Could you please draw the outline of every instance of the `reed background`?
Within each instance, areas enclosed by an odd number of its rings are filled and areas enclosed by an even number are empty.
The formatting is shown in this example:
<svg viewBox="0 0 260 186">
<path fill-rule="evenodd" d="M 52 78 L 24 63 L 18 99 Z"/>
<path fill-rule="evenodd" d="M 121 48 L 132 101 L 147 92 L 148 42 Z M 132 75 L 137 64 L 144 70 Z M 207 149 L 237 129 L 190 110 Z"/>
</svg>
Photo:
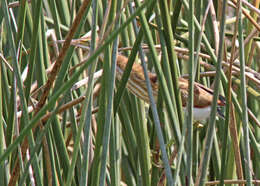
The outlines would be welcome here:
<svg viewBox="0 0 260 186">
<path fill-rule="evenodd" d="M 162 185 L 173 185 L 260 184 L 260 115 L 259 108 L 260 88 L 259 59 L 259 1 L 220 1 L 181 0 L 119 1 L 114 0 L 104 1 L 77 0 L 63 1 L 59 0 L 13 1 L 1 0 L 0 5 L 0 69 L 0 87 L 0 185 Z M 177 77 L 182 76 L 189 78 L 191 87 L 195 81 L 214 89 L 214 101 L 210 118 L 201 125 L 191 120 L 193 112 L 183 113 L 179 96 Z M 152 99 L 151 104 L 147 104 L 129 92 L 125 87 L 133 61 L 147 65 L 148 69 L 156 73 L 160 85 L 157 106 Z M 121 81 L 115 80 L 117 52 L 129 57 L 129 64 Z M 226 97 L 225 119 L 216 119 L 216 99 L 219 93 Z M 189 88 L 189 111 L 193 104 L 192 88 Z M 88 77 L 88 82 L 77 88 L 76 83 Z M 91 42 L 87 42 L 83 36 L 92 31 Z M 97 77 L 102 68 L 104 75 Z M 102 53 L 103 63 L 99 60 Z"/>
</svg>

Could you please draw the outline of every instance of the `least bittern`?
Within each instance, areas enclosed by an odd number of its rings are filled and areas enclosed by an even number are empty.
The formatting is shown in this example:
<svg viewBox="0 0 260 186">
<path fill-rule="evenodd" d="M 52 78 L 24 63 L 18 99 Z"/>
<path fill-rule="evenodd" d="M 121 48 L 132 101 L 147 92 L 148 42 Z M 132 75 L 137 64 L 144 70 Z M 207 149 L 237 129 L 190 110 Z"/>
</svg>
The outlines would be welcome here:
<svg viewBox="0 0 260 186">
<path fill-rule="evenodd" d="M 203 120 L 208 118 L 210 114 L 211 110 L 211 105 L 213 101 L 213 91 L 210 89 L 200 84 L 195 82 L 194 85 L 194 102 L 193 119 L 197 121 Z M 142 66 L 134 62 L 128 81 L 127 85 L 127 89 L 136 96 L 148 103 L 149 103 L 149 98 L 146 84 Z M 188 99 L 188 88 L 189 84 L 187 80 L 181 77 L 179 79 L 179 85 L 181 96 L 183 109 L 186 110 L 186 107 Z M 116 75 L 119 80 L 122 76 L 128 62 L 128 58 L 124 56 L 119 54 L 117 57 L 117 71 Z M 151 84 L 154 98 L 157 100 L 158 94 L 158 89 L 159 87 L 156 74 L 149 72 L 148 74 Z M 217 101 L 218 107 L 217 111 L 219 115 L 222 116 L 219 107 L 225 105 L 225 99 L 221 95 Z M 74 40 L 71 44 L 77 45 L 89 41 L 90 37 L 86 37 L 78 40 Z"/>
<path fill-rule="evenodd" d="M 194 120 L 203 120 L 209 117 L 211 110 L 211 106 L 213 99 L 213 91 L 210 89 L 200 84 L 195 82 L 194 85 L 194 116 Z M 141 99 L 148 103 L 149 103 L 149 98 L 146 85 L 144 74 L 141 65 L 135 63 L 132 68 L 132 70 L 128 82 L 127 87 L 129 91 Z M 181 96 L 183 109 L 184 108 L 185 111 L 188 99 L 188 80 L 180 77 L 179 80 L 179 85 Z M 122 55 L 118 55 L 117 60 L 117 78 L 121 79 L 124 70 L 129 59 Z M 154 98 L 157 100 L 158 92 L 158 83 L 156 74 L 149 72 L 149 77 L 151 84 Z M 225 106 L 225 100 L 221 95 L 217 102 L 218 106 Z M 219 108 L 218 111 L 219 113 Z"/>
</svg>

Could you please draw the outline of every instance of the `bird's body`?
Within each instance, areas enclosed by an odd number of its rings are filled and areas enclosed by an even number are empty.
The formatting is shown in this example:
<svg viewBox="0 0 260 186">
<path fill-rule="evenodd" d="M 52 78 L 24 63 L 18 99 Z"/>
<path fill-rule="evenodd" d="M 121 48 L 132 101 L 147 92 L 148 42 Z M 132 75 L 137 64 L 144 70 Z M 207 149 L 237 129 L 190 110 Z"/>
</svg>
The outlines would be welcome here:
<svg viewBox="0 0 260 186">
<path fill-rule="evenodd" d="M 193 119 L 196 121 L 201 121 L 206 119 L 209 118 L 211 110 L 211 106 L 205 106 L 207 107 L 200 108 L 194 107 L 193 110 Z M 185 107 L 183 107 L 184 114 L 185 113 L 187 112 L 187 108 Z"/>
<path fill-rule="evenodd" d="M 211 110 L 211 105 L 213 101 L 213 91 L 210 89 L 200 84 L 195 82 L 194 85 L 194 100 L 193 119 L 201 121 L 208 118 L 210 114 Z M 149 103 L 149 99 L 148 92 L 146 85 L 145 78 L 142 66 L 136 63 L 134 63 L 128 80 L 127 87 L 129 91 L 141 99 L 148 103 Z M 185 112 L 188 100 L 188 88 L 189 84 L 187 79 L 180 77 L 178 82 L 181 96 L 183 108 Z M 117 74 L 116 72 L 117 79 L 121 79 L 124 71 L 128 62 L 128 58 L 124 56 L 119 54 L 117 57 Z M 155 101 L 157 101 L 158 93 L 158 89 L 159 87 L 156 74 L 149 72 L 148 74 L 151 84 Z M 73 40 L 72 44 L 77 45 L 83 42 L 84 43 L 90 41 L 90 37 L 86 37 L 78 40 Z M 218 107 L 225 105 L 225 100 L 221 95 L 217 103 Z M 219 113 L 219 107 L 218 111 Z"/>
<path fill-rule="evenodd" d="M 213 101 L 213 91 L 210 89 L 200 84 L 195 82 L 194 85 L 194 103 L 193 116 L 194 120 L 199 121 L 207 119 L 209 117 L 211 110 L 211 105 Z M 149 104 L 149 98 L 144 75 L 141 65 L 134 63 L 131 72 L 128 82 L 127 87 L 129 91 Z M 188 80 L 180 77 L 179 80 L 179 85 L 181 96 L 183 108 L 185 112 L 188 100 L 188 87 L 189 85 Z M 118 54 L 117 61 L 117 79 L 121 79 L 123 73 L 127 63 L 129 59 L 124 56 Z M 158 83 L 156 74 L 149 72 L 148 75 L 150 79 L 151 84 L 153 91 L 153 95 L 156 101 L 157 100 L 158 92 Z M 225 102 L 224 98 L 220 96 L 218 103 L 217 101 L 218 106 L 224 106 Z"/>
</svg>

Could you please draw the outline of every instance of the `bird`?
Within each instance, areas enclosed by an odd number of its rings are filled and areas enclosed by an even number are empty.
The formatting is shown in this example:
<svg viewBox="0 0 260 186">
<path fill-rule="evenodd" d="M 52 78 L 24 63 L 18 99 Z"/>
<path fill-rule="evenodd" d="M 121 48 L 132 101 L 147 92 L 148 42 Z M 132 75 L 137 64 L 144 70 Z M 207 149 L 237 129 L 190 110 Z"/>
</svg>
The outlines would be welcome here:
<svg viewBox="0 0 260 186">
<path fill-rule="evenodd" d="M 194 82 L 194 90 L 193 95 L 194 97 L 193 120 L 198 121 L 202 121 L 207 119 L 210 115 L 212 102 L 213 102 L 213 90 L 204 86 L 200 83 Z M 127 89 L 133 94 L 148 103 L 149 103 L 149 99 L 148 92 L 145 80 L 143 69 L 141 65 L 137 63 L 134 63 L 127 84 Z M 187 110 L 188 98 L 189 94 L 188 92 L 189 84 L 189 80 L 179 77 L 178 81 L 181 97 L 183 110 L 186 112 Z M 122 78 L 123 73 L 128 61 L 128 58 L 122 55 L 118 54 L 117 59 L 117 75 L 116 75 L 119 80 Z M 148 76 L 152 87 L 154 97 L 156 102 L 158 95 L 158 91 L 159 85 L 157 79 L 157 74 L 150 72 L 148 72 Z M 223 118 L 224 117 L 220 109 L 221 107 L 225 106 L 225 98 L 220 95 L 217 101 L 217 111 L 219 116 Z"/>
<path fill-rule="evenodd" d="M 204 86 L 200 83 L 194 82 L 194 90 L 193 94 L 194 98 L 193 109 L 193 120 L 197 121 L 201 121 L 205 120 L 210 117 L 211 108 L 213 100 L 213 90 Z M 133 94 L 139 98 L 147 103 L 149 103 L 148 89 L 147 88 L 143 68 L 140 64 L 134 62 L 127 84 L 127 89 Z M 188 91 L 189 85 L 189 81 L 179 76 L 178 82 L 181 96 L 183 111 L 187 112 L 188 97 L 189 95 Z M 128 62 L 128 58 L 120 53 L 117 56 L 116 76 L 119 81 L 122 78 L 124 71 Z M 159 85 L 157 79 L 157 74 L 150 72 L 148 72 L 148 76 L 151 84 L 155 101 L 157 101 Z M 221 107 L 225 106 L 225 98 L 220 95 L 217 101 L 217 113 L 219 117 L 224 118 L 224 116 L 221 111 Z M 88 35 L 79 39 L 73 40 L 72 44 L 79 47 L 87 42 L 91 41 L 91 37 Z M 99 41 L 99 38 L 96 39 Z"/>
</svg>

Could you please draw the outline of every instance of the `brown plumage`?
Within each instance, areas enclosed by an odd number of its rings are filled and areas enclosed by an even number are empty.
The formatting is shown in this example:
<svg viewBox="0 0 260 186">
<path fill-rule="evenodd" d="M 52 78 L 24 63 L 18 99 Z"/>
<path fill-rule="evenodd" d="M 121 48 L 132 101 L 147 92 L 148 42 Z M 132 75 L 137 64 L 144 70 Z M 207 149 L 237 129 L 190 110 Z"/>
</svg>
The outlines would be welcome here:
<svg viewBox="0 0 260 186">
<path fill-rule="evenodd" d="M 132 69 L 127 85 L 128 90 L 138 97 L 142 99 L 147 102 L 149 102 L 149 98 L 147 89 L 145 81 L 145 77 L 143 71 L 142 66 L 136 63 L 134 63 Z M 122 76 L 127 64 L 128 60 L 129 59 L 124 56 L 120 55 L 118 55 L 117 60 L 117 78 L 120 79 L 121 79 Z M 151 85 L 153 90 L 153 94 L 155 98 L 156 99 L 157 99 L 158 93 L 158 85 L 157 78 L 156 74 L 150 73 L 149 71 L 148 75 L 151 81 Z"/>
<path fill-rule="evenodd" d="M 213 91 L 210 89 L 200 84 L 195 82 L 194 85 L 194 107 L 196 107 L 200 108 L 210 106 L 213 100 Z M 134 63 L 133 66 L 130 76 L 129 81 L 127 87 L 128 85 L 129 90 L 138 96 L 140 96 L 131 88 L 133 88 L 131 84 L 137 84 L 141 86 L 146 93 L 144 93 L 147 97 L 144 99 L 142 95 L 141 98 L 145 100 L 147 102 L 149 102 L 146 85 L 143 70 L 141 65 Z M 182 103 L 184 107 L 187 105 L 188 91 L 188 80 L 185 79 L 180 77 L 179 80 L 179 86 L 181 93 Z M 119 74 L 118 74 L 120 79 L 125 68 L 128 60 L 129 59 L 124 56 L 120 55 L 118 55 L 117 59 L 117 63 Z M 158 87 L 158 83 L 156 74 L 152 73 L 149 72 L 148 76 L 149 76 L 153 91 L 154 96 L 157 96 Z M 218 105 L 220 106 L 224 106 L 225 104 L 224 100 L 219 99 L 218 101 Z"/>
<path fill-rule="evenodd" d="M 194 99 L 194 107 L 202 108 L 203 107 L 210 106 L 213 100 L 213 91 L 210 89 L 200 84 L 195 82 L 194 85 L 194 95 L 193 93 Z M 181 94 L 183 107 L 187 105 L 188 91 L 188 80 L 185 79 L 180 77 L 179 79 L 179 83 Z M 224 106 L 225 104 L 224 100 L 223 99 L 219 99 L 218 101 L 218 105 L 220 106 Z"/>
</svg>

